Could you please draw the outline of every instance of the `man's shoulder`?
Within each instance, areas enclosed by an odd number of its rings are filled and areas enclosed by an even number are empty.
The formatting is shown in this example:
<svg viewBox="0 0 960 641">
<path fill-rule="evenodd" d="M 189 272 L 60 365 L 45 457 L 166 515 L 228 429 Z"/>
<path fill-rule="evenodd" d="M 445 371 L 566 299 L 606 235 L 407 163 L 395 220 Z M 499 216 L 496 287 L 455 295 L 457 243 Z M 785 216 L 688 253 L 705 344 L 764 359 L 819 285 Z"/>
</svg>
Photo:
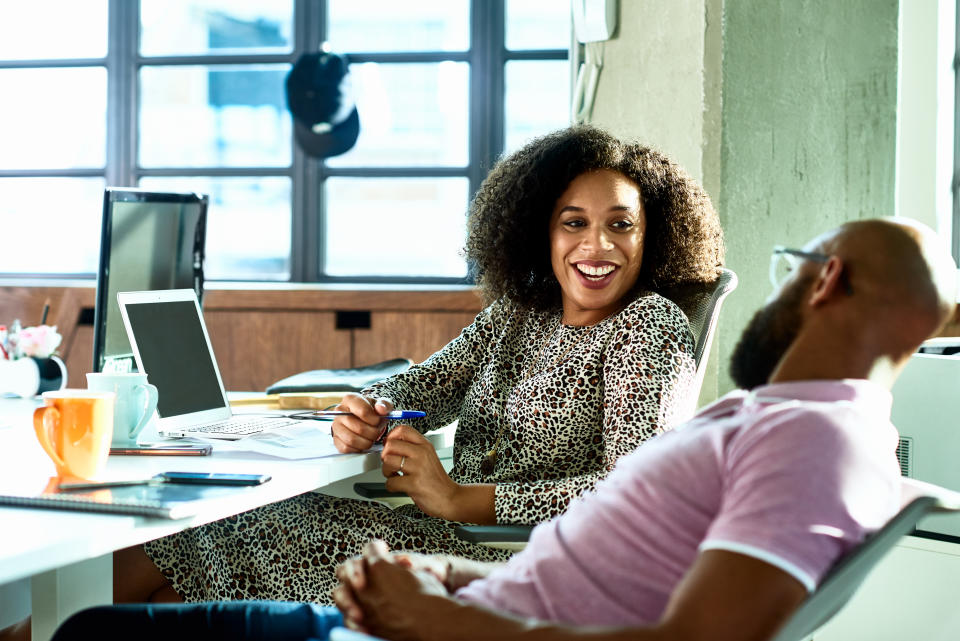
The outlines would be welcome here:
<svg viewBox="0 0 960 641">
<path fill-rule="evenodd" d="M 757 448 L 768 451 L 796 454 L 795 458 L 802 458 L 801 453 L 815 455 L 821 453 L 866 452 L 878 447 L 885 447 L 895 436 L 895 429 L 889 421 L 867 411 L 862 407 L 846 401 L 802 401 L 795 400 L 768 404 L 755 410 L 745 412 L 735 438 L 741 447 Z"/>
</svg>

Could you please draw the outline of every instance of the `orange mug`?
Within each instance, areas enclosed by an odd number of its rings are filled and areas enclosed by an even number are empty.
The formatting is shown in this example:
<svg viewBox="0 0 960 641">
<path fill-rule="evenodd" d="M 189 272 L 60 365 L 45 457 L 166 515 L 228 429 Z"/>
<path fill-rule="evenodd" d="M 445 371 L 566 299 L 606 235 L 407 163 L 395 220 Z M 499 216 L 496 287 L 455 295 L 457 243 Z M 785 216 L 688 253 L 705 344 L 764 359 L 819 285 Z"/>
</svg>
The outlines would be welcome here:
<svg viewBox="0 0 960 641">
<path fill-rule="evenodd" d="M 106 464 L 113 432 L 115 393 L 75 389 L 65 389 L 42 393 L 45 406 L 34 411 L 34 427 L 40 444 L 53 461 L 59 476 L 72 476 L 88 480 L 96 478 Z"/>
</svg>

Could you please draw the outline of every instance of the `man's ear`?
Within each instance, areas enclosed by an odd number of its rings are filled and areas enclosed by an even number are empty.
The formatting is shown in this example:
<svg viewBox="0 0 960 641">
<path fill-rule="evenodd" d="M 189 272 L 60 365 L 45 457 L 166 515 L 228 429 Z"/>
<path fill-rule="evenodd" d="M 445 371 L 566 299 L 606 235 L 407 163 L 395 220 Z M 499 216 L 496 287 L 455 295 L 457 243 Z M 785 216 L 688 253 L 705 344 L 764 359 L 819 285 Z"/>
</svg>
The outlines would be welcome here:
<svg viewBox="0 0 960 641">
<path fill-rule="evenodd" d="M 844 268 L 843 261 L 836 256 L 830 256 L 826 263 L 821 267 L 808 301 L 810 306 L 815 307 L 825 303 L 835 296 L 844 296 L 846 292 L 842 275 Z"/>
</svg>

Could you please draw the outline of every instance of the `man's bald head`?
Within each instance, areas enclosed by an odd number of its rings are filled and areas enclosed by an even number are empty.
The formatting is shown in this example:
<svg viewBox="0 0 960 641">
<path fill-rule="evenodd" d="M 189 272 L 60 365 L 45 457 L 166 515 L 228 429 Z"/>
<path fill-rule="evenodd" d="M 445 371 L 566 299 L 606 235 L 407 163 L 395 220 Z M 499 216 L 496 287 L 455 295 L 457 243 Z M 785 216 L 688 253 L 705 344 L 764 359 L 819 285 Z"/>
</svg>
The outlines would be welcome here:
<svg viewBox="0 0 960 641">
<path fill-rule="evenodd" d="M 924 340 L 939 331 L 956 307 L 956 267 L 946 248 L 929 228 L 912 220 L 891 218 L 850 222 L 815 239 L 803 248 L 809 253 L 764 308 L 758 311 L 745 329 L 731 357 L 731 375 L 738 385 L 748 389 L 773 381 L 851 378 L 869 378 L 891 387 L 900 368 Z"/>
<path fill-rule="evenodd" d="M 839 257 L 843 262 L 846 278 L 849 282 L 858 306 L 865 316 L 864 322 L 882 324 L 895 332 L 890 338 L 896 338 L 911 351 L 921 342 L 937 332 L 950 317 L 956 305 L 956 267 L 944 244 L 930 228 L 913 220 L 902 218 L 886 218 L 850 222 L 812 242 L 820 252 Z"/>
</svg>

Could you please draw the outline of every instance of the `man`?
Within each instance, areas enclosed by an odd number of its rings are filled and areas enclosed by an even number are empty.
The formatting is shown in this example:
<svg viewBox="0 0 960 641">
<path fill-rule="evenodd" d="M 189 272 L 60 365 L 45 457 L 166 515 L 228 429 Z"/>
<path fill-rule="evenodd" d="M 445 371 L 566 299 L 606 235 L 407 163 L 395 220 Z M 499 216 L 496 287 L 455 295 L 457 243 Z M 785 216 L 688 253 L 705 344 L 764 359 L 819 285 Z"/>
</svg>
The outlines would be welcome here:
<svg viewBox="0 0 960 641">
<path fill-rule="evenodd" d="M 688 424 L 651 441 L 623 459 L 597 489 L 574 503 L 565 515 L 536 528 L 525 551 L 497 568 L 457 559 L 391 554 L 380 544 L 372 543 L 363 557 L 342 565 L 336 599 L 348 625 L 390 639 L 677 639 L 746 640 L 770 638 L 839 557 L 892 516 L 899 507 L 899 470 L 894 455 L 898 435 L 889 421 L 890 389 L 899 371 L 921 342 L 941 328 L 954 309 L 956 268 L 930 229 L 909 221 L 890 219 L 851 222 L 810 242 L 803 250 L 778 249 L 773 258 L 790 266 L 771 300 L 751 321 L 733 354 L 732 373 L 742 387 L 699 412 Z M 61 640 L 120 628 L 129 637 L 132 624 L 159 638 L 193 633 L 206 638 L 241 618 L 264 627 L 265 638 L 279 638 L 280 629 L 264 623 L 274 611 L 277 622 L 308 621 L 288 639 L 322 635 L 332 612 L 309 606 L 240 603 L 196 606 L 132 606 L 134 610 L 97 609 L 77 617 L 60 629 Z M 204 616 L 203 629 L 184 629 L 184 616 Z M 241 627 L 240 635 L 253 638 L 257 631 Z"/>
</svg>

